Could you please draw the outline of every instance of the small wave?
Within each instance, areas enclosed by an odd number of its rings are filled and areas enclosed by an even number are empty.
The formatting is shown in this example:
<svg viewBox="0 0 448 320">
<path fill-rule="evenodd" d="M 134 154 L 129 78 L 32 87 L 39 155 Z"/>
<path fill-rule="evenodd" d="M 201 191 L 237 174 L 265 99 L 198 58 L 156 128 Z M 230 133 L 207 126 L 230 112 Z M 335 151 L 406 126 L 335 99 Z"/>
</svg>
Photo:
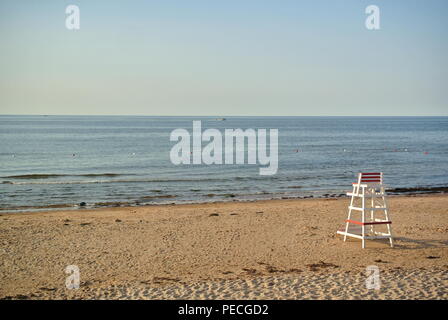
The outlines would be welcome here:
<svg viewBox="0 0 448 320">
<path fill-rule="evenodd" d="M 46 179 L 48 178 L 61 177 L 66 175 L 56 174 L 27 174 L 23 175 L 20 175 L 6 176 L 2 178 L 17 179 Z"/>
<path fill-rule="evenodd" d="M 166 183 L 189 182 L 219 182 L 232 181 L 232 179 L 220 179 L 210 178 L 208 179 L 132 179 L 110 180 L 82 180 L 50 181 L 3 181 L 2 183 L 6 184 L 21 185 L 45 185 L 84 184 L 89 184 L 126 183 Z"/>
<path fill-rule="evenodd" d="M 76 184 L 85 184 L 106 183 L 114 182 L 105 180 L 101 181 L 102 180 L 92 180 L 90 181 L 41 181 L 30 182 L 32 181 L 24 182 L 13 182 L 9 181 L 5 182 L 5 181 L 2 183 L 17 185 L 55 185 Z"/>
<path fill-rule="evenodd" d="M 73 204 L 52 204 L 51 205 L 47 205 L 27 206 L 20 206 L 10 207 L 0 208 L 1 211 L 16 210 L 25 210 L 36 209 L 34 210 L 41 209 L 56 209 L 69 208 L 73 208 L 77 206 Z"/>
<path fill-rule="evenodd" d="M 127 176 L 133 175 L 135 174 L 130 174 L 108 173 L 92 173 L 90 174 L 31 174 L 17 175 L 5 176 L 2 178 L 15 179 L 46 179 L 50 178 L 69 177 L 108 177 Z"/>
<path fill-rule="evenodd" d="M 128 175 L 126 176 L 133 175 L 135 174 L 127 174 L 109 173 L 100 173 L 96 174 L 94 173 L 92 174 L 83 174 L 77 175 L 75 176 L 92 177 L 114 177 Z"/>
<path fill-rule="evenodd" d="M 158 199 L 173 198 L 178 197 L 175 195 L 159 195 L 155 196 L 144 196 L 140 198 L 144 200 L 154 199 Z"/>
<path fill-rule="evenodd" d="M 225 182 L 244 181 L 267 181 L 272 180 L 289 181 L 293 181 L 309 179 L 308 177 L 272 176 L 239 176 L 233 177 L 229 177 L 205 178 L 184 178 L 178 179 L 162 178 L 136 179 L 106 180 L 65 180 L 59 179 L 55 181 L 16 181 L 4 180 L 2 184 L 15 184 L 19 185 L 30 184 L 81 184 L 104 183 L 131 183 L 154 182 L 158 183 L 193 182 Z M 132 173 L 90 173 L 85 174 L 30 174 L 18 175 L 4 176 L 1 178 L 19 180 L 43 180 L 53 178 L 69 177 L 102 178 L 100 177 L 109 178 L 131 176 L 135 176 L 138 174 Z"/>
</svg>

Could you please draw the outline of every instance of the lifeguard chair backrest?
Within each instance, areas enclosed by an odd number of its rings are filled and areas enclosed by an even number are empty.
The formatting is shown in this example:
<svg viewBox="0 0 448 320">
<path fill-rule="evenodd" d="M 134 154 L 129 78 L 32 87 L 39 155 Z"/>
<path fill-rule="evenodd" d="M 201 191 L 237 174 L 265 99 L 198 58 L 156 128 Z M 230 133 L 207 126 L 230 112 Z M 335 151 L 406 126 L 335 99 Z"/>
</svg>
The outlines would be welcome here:
<svg viewBox="0 0 448 320">
<path fill-rule="evenodd" d="M 358 179 L 358 183 L 365 184 L 382 184 L 383 182 L 383 174 L 380 172 L 371 172 L 369 173 L 359 173 Z"/>
</svg>

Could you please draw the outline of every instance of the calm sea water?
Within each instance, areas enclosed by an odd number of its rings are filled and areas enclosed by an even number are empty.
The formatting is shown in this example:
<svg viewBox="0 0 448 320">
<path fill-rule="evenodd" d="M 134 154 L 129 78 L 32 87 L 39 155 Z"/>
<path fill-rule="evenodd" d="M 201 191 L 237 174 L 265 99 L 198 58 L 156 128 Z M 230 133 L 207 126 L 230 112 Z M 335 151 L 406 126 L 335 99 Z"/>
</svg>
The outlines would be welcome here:
<svg viewBox="0 0 448 320">
<path fill-rule="evenodd" d="M 0 116 L 0 207 L 3 211 L 35 209 L 50 206 L 64 206 L 75 207 L 81 202 L 86 202 L 88 206 L 114 205 L 118 203 L 134 205 L 145 204 L 244 200 L 289 197 L 332 196 L 344 193 L 351 185 L 358 171 L 384 171 L 386 183 L 392 188 L 448 187 L 448 117 L 234 117 L 230 117 L 223 121 L 205 117 L 83 116 Z M 277 128 L 279 132 L 279 170 L 275 176 L 259 176 L 259 165 L 172 165 L 168 154 L 174 143 L 169 141 L 170 132 L 178 127 L 192 131 L 192 120 L 202 120 L 203 129 L 208 128 Z"/>
</svg>

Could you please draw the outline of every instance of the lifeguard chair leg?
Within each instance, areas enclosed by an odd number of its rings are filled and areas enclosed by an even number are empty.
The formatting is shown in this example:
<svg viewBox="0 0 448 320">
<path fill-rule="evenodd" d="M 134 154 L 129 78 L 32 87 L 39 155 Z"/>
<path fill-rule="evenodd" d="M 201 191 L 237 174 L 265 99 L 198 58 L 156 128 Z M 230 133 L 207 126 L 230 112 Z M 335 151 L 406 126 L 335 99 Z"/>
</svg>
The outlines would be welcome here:
<svg viewBox="0 0 448 320">
<path fill-rule="evenodd" d="M 385 196 L 384 193 L 382 197 L 384 204 L 384 205 L 386 209 L 384 210 L 385 218 L 387 221 L 391 221 L 388 212 L 388 204 Z M 393 247 L 393 237 L 391 224 L 387 224 L 387 229 L 390 236 L 389 239 L 391 247 Z"/>
<path fill-rule="evenodd" d="M 391 247 L 394 247 L 393 240 L 392 229 L 389 223 L 387 226 L 389 234 L 390 234 L 390 239 L 389 237 Z"/>
<path fill-rule="evenodd" d="M 366 191 L 364 187 L 362 189 L 362 225 L 362 248 L 365 248 L 365 224 L 364 226 L 365 220 L 365 201 Z"/>
<path fill-rule="evenodd" d="M 371 190 L 370 189 L 371 195 L 371 208 L 373 208 L 375 207 L 375 203 L 374 199 L 375 189 Z M 374 218 L 374 210 L 370 210 L 370 220 L 371 222 L 375 221 Z M 373 223 L 370 227 L 371 234 L 374 234 L 374 226 Z"/>
<path fill-rule="evenodd" d="M 355 196 L 354 197 L 356 187 L 353 187 L 352 195 L 350 205 L 347 219 L 345 228 L 344 241 L 345 242 L 346 242 L 348 230 L 349 228 L 349 222 L 347 222 L 351 219 L 351 215 L 352 209 L 351 209 L 353 205 Z"/>
</svg>

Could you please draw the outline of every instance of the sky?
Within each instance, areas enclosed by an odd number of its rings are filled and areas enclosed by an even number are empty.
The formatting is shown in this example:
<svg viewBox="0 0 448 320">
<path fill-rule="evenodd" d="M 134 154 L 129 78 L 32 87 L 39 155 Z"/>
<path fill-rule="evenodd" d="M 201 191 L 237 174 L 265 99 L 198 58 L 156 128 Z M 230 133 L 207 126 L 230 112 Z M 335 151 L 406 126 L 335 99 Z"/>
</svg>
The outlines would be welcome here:
<svg viewBox="0 0 448 320">
<path fill-rule="evenodd" d="M 281 1 L 245 0 L 162 0 L 158 1 L 78 0 L 59 1 L 49 0 L 0 0 L 0 114 L 124 115 L 255 116 L 448 116 L 447 86 L 448 66 L 448 1 L 444 0 L 285 0 Z M 366 7 L 373 4 L 380 8 L 380 30 L 369 30 L 365 27 Z M 66 29 L 66 7 L 72 3 L 80 8 L 80 30 Z"/>
</svg>

